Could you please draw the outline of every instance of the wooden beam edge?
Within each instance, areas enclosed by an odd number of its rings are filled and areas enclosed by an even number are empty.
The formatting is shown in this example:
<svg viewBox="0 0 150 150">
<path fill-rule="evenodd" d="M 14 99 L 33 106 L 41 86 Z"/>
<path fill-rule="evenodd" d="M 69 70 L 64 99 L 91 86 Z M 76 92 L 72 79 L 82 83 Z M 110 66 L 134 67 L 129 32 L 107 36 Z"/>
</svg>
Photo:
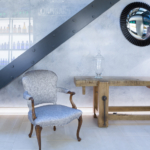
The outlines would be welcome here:
<svg viewBox="0 0 150 150">
<path fill-rule="evenodd" d="M 137 111 L 150 111 L 150 106 L 130 106 L 132 107 L 128 106 L 116 106 L 118 107 L 114 106 L 110 106 L 112 107 L 109 107 L 109 112 L 129 112 L 134 111 L 132 112 Z"/>
<path fill-rule="evenodd" d="M 150 120 L 150 115 L 125 115 L 117 114 L 119 115 L 115 114 L 109 114 L 108 117 L 109 120 Z"/>
</svg>

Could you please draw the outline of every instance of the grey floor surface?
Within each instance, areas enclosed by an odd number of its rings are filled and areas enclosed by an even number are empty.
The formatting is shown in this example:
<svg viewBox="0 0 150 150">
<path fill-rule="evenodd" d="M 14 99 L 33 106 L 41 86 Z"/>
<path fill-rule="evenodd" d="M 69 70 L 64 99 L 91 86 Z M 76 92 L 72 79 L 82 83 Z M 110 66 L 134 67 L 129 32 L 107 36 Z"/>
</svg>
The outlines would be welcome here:
<svg viewBox="0 0 150 150">
<path fill-rule="evenodd" d="M 91 116 L 83 116 L 83 123 L 80 134 L 82 141 L 78 142 L 76 139 L 77 120 L 75 120 L 69 124 L 65 126 L 61 127 L 57 127 L 57 131 L 53 131 L 52 127 L 47 127 L 42 130 L 42 150 L 84 150 L 82 149 L 89 150 L 150 150 L 150 121 L 109 121 L 109 128 L 99 128 L 97 125 L 97 119 L 95 119 Z M 32 138 L 27 137 L 30 130 L 30 124 L 28 120 L 27 116 L 0 116 L 0 150 L 38 150 L 38 145 L 35 133 L 35 130 L 34 130 Z"/>
</svg>

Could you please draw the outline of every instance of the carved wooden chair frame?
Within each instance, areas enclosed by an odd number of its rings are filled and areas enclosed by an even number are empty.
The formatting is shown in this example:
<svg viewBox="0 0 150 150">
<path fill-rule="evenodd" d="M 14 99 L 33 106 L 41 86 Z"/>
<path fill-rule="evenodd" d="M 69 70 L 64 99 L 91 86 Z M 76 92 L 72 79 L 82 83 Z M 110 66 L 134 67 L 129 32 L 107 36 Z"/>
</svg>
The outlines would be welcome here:
<svg viewBox="0 0 150 150">
<path fill-rule="evenodd" d="M 37 139 L 39 147 L 39 150 L 41 150 L 41 135 L 42 127 L 41 127 L 38 125 L 36 125 L 35 128 Z M 81 142 L 81 138 L 79 136 L 80 129 L 82 124 L 82 115 L 81 115 L 78 120 L 78 126 L 76 135 L 79 142 L 80 140 Z M 34 105 L 34 99 L 31 97 L 28 99 L 31 100 L 32 108 L 32 119 L 35 120 L 36 119 L 36 115 Z M 75 95 L 75 93 L 73 92 L 69 92 L 71 91 L 67 92 L 67 94 L 70 94 L 70 102 L 72 106 L 72 108 L 77 109 L 76 105 L 75 104 L 72 99 L 73 95 Z M 29 135 L 30 139 L 31 138 L 33 131 L 33 125 L 31 122 L 31 129 Z M 56 126 L 55 127 L 54 125 L 53 130 L 56 131 Z"/>
</svg>

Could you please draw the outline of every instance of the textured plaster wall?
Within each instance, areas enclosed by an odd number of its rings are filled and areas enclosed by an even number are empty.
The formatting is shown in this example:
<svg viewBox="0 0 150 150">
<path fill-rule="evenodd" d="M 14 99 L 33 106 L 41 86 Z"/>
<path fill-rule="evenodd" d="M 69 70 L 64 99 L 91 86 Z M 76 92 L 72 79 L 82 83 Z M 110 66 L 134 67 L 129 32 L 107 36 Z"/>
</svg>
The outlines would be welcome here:
<svg viewBox="0 0 150 150">
<path fill-rule="evenodd" d="M 80 87 L 75 87 L 74 82 L 74 76 L 92 76 L 95 74 L 94 69 L 94 58 L 98 50 L 100 50 L 105 59 L 105 65 L 104 76 L 150 76 L 150 46 L 144 47 L 138 47 L 132 44 L 126 40 L 121 31 L 119 21 L 121 12 L 125 6 L 134 1 L 130 0 L 122 0 L 111 8 L 98 18 L 87 26 L 82 30 L 51 53 L 29 70 L 36 69 L 46 69 L 54 71 L 58 76 L 58 86 L 65 87 L 71 90 L 76 92 L 74 99 L 78 107 L 92 107 L 93 94 L 93 90 L 91 87 L 87 87 L 85 96 L 82 95 L 82 91 Z M 30 5 L 31 13 L 34 19 L 34 26 L 35 32 L 34 37 L 35 43 L 37 42 L 49 33 L 92 1 L 88 0 L 77 1 L 73 0 L 59 3 L 55 1 L 46 2 L 41 5 L 41 1 L 31 0 Z M 109 104 L 112 106 L 119 106 L 127 105 L 125 106 L 144 105 L 150 105 L 150 89 L 143 87 L 110 87 L 110 100 Z M 22 99 L 23 90 L 20 76 L 10 84 L 1 90 L 0 91 L 0 107 L 26 107 L 26 102 Z M 41 6 L 51 8 L 58 11 L 60 13 L 47 16 L 38 16 L 38 11 Z M 61 104 L 70 105 L 68 95 L 58 93 L 58 103 Z M 149 0 L 142 1 L 150 4 Z M 59 6 L 63 6 L 62 9 L 61 11 Z"/>
</svg>

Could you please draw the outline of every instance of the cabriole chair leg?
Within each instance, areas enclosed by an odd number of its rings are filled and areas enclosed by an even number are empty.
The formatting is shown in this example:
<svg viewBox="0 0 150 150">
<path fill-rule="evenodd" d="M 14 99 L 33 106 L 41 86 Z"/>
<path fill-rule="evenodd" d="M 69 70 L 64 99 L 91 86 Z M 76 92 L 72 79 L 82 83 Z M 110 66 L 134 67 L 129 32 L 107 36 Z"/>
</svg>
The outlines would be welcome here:
<svg viewBox="0 0 150 150">
<path fill-rule="evenodd" d="M 41 135 L 42 127 L 41 127 L 37 125 L 35 128 L 36 132 L 37 139 L 39 147 L 39 150 L 41 150 Z"/>
<path fill-rule="evenodd" d="M 78 120 L 78 123 L 77 136 L 78 141 L 81 141 L 81 137 L 80 139 L 79 134 L 81 128 L 82 122 L 82 114 Z"/>
<path fill-rule="evenodd" d="M 31 128 L 30 132 L 28 136 L 30 137 L 28 138 L 31 138 L 33 131 L 33 124 L 31 122 Z"/>
<path fill-rule="evenodd" d="M 56 131 L 56 126 L 55 127 L 54 125 L 53 130 Z"/>
</svg>

